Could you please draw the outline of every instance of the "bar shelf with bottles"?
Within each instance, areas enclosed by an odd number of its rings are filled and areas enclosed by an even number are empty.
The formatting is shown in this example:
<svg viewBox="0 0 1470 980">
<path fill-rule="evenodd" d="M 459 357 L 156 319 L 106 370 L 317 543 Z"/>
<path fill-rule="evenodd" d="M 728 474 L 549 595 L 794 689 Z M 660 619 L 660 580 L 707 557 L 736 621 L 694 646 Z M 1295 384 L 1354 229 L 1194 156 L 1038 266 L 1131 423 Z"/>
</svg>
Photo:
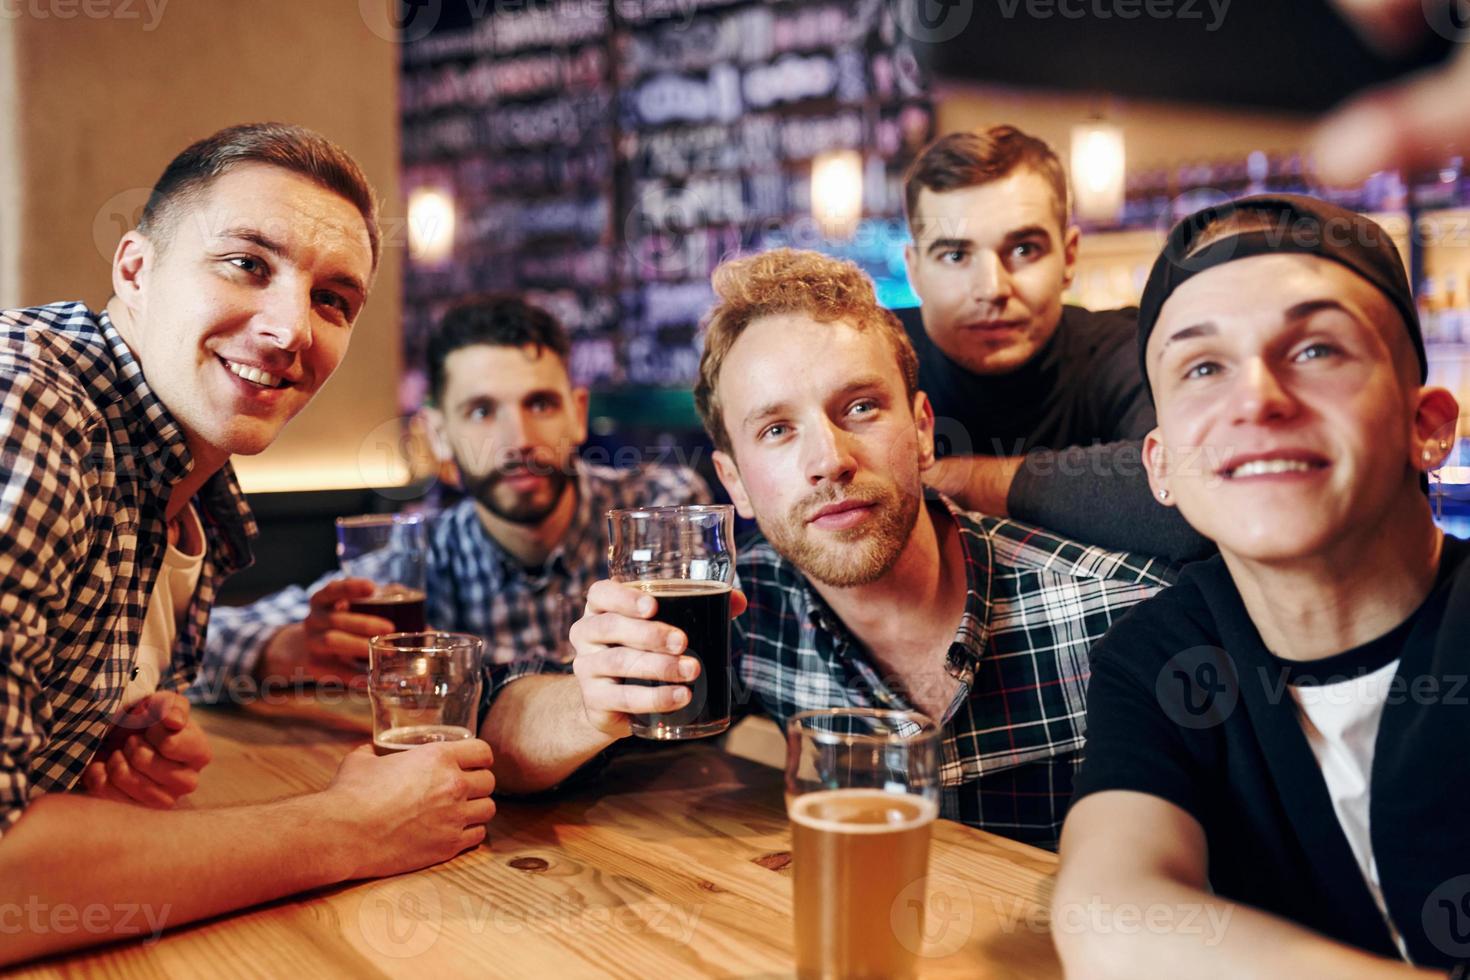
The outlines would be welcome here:
<svg viewBox="0 0 1470 980">
<path fill-rule="evenodd" d="M 1244 160 L 1203 163 L 1139 171 L 1129 176 L 1124 206 L 1117 222 L 1104 225 L 1085 225 L 1070 301 L 1096 310 L 1136 304 L 1164 238 L 1175 221 L 1210 203 L 1251 194 L 1273 192 L 1310 194 L 1373 216 L 1389 233 L 1410 268 L 1430 363 L 1430 382 L 1454 391 L 1462 407 L 1458 447 L 1444 470 L 1444 491 L 1449 499 L 1470 502 L 1470 169 L 1460 157 L 1449 159 L 1441 169 L 1407 179 L 1394 170 L 1375 174 L 1359 187 L 1329 189 L 1313 179 L 1310 163 L 1298 154 L 1272 155 L 1257 151 Z"/>
</svg>

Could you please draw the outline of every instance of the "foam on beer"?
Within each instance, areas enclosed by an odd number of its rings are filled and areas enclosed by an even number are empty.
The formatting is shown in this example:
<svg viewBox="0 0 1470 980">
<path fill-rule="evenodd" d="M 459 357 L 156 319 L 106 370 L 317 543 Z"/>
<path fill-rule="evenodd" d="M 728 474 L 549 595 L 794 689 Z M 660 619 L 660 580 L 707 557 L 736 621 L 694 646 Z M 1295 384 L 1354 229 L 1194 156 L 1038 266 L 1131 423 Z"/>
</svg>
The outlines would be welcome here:
<svg viewBox="0 0 1470 980">
<path fill-rule="evenodd" d="M 913 794 L 888 792 L 880 789 L 839 789 L 804 794 L 794 799 L 789 807 L 790 819 L 812 829 L 833 833 L 854 834 L 884 834 L 916 828 L 932 821 L 939 815 L 937 802 Z M 881 822 L 872 821 L 874 810 L 881 806 L 885 817 Z M 822 812 L 836 809 L 835 817 Z M 850 819 L 854 815 L 862 817 L 859 821 Z"/>
<path fill-rule="evenodd" d="M 733 587 L 728 583 L 716 580 L 684 579 L 659 579 L 657 580 L 642 580 L 626 583 L 653 596 L 691 596 L 716 595 L 731 591 Z"/>
</svg>

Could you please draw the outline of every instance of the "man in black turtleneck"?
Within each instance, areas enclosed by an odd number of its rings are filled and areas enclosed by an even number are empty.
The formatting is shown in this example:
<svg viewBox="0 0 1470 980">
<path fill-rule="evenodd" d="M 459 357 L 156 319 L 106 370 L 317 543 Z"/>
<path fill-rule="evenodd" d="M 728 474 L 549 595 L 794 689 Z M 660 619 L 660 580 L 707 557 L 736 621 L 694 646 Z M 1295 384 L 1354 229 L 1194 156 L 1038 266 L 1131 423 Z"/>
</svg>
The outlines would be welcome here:
<svg viewBox="0 0 1470 980">
<path fill-rule="evenodd" d="M 1094 312 L 1061 303 L 1075 264 L 1080 231 L 1068 223 L 1067 184 L 1058 158 L 1046 143 L 1005 125 L 981 132 L 950 134 L 927 147 L 906 175 L 906 205 L 914 242 L 905 250 L 909 277 L 922 306 L 897 311 L 919 355 L 921 383 L 939 416 L 936 436 L 947 455 L 931 472 L 930 482 L 972 510 L 1021 519 L 1091 543 L 1185 560 L 1210 554 L 1212 545 L 1151 495 L 1140 457 L 1141 441 L 1156 422 L 1135 358 L 1136 309 Z"/>
</svg>

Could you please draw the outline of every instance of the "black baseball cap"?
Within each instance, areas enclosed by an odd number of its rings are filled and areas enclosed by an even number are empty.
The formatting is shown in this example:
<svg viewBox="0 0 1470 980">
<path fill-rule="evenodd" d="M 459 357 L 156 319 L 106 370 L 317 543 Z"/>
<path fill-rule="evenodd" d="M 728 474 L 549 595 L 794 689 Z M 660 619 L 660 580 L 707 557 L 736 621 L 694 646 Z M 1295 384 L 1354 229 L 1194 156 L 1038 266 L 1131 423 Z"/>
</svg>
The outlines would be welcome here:
<svg viewBox="0 0 1470 980">
<path fill-rule="evenodd" d="M 1399 252 L 1385 228 L 1363 215 L 1305 195 L 1255 195 L 1203 208 L 1180 221 L 1170 233 L 1145 286 L 1139 309 L 1139 362 L 1142 379 L 1151 395 L 1144 352 L 1162 306 L 1177 288 L 1192 277 L 1227 262 L 1264 254 L 1292 253 L 1318 256 L 1344 265 L 1379 289 L 1399 310 L 1419 360 L 1421 383 L 1427 379 L 1427 359 L 1415 301 Z M 1239 210 L 1269 218 L 1271 227 L 1224 236 L 1190 255 L 1201 233 L 1212 223 Z"/>
</svg>

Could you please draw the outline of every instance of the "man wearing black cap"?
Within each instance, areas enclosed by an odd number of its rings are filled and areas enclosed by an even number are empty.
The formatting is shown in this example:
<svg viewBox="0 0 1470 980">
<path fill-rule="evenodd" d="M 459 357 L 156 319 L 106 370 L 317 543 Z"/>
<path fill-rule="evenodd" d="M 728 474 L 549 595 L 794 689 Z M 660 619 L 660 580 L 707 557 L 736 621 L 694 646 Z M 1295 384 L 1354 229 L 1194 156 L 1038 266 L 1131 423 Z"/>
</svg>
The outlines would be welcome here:
<svg viewBox="0 0 1470 980">
<path fill-rule="evenodd" d="M 1470 791 L 1459 759 L 1470 732 L 1470 546 L 1436 529 L 1422 484 L 1426 473 L 1442 463 L 1453 441 L 1458 406 L 1448 391 L 1424 386 L 1425 360 L 1414 304 L 1398 254 L 1379 225 L 1309 197 L 1249 198 L 1198 212 L 1174 230 L 1149 279 L 1140 312 L 1140 354 L 1158 411 L 1159 426 L 1145 441 L 1144 456 L 1155 495 L 1219 545 L 1220 555 L 1187 570 L 1176 587 L 1140 605 L 1093 650 L 1087 755 L 1065 831 L 1052 919 L 1059 949 L 1070 971 L 1127 976 L 1390 976 L 1470 960 Z"/>
</svg>

